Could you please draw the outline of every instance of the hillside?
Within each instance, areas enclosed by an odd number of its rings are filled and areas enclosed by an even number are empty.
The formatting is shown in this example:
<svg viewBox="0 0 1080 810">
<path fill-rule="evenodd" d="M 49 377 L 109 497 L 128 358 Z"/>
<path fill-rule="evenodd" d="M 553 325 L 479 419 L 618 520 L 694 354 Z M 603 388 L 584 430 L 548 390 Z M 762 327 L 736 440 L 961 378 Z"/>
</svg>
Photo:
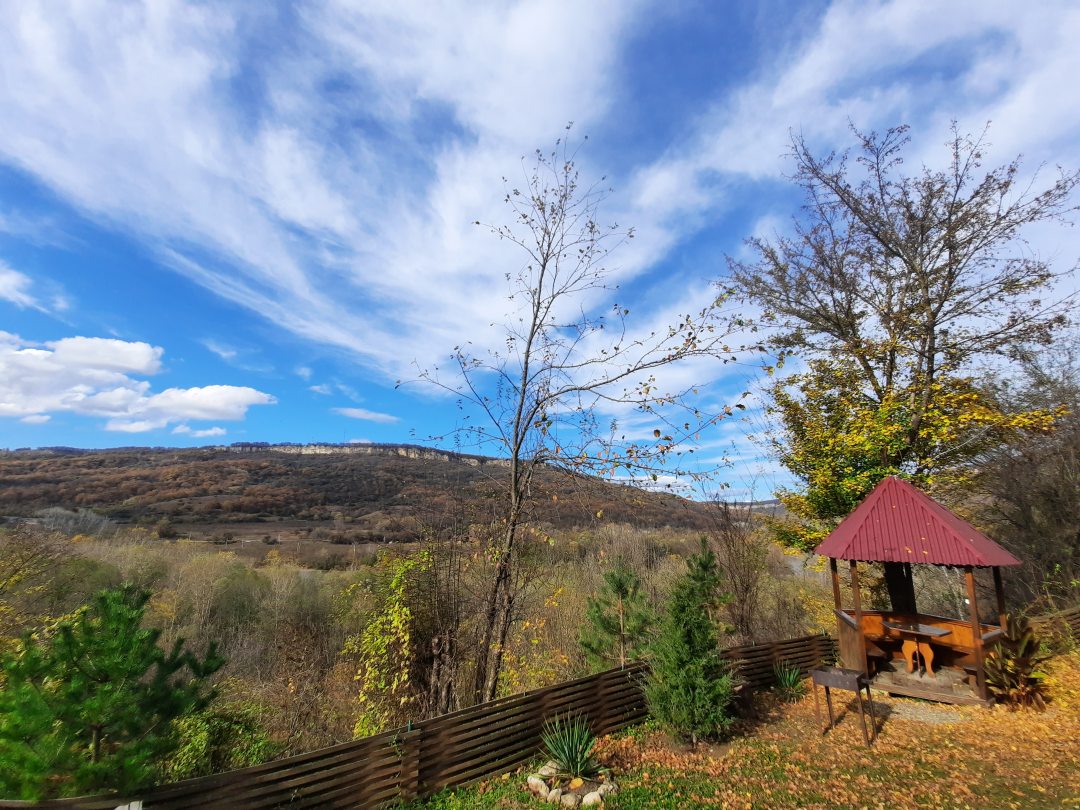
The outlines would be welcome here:
<svg viewBox="0 0 1080 810">
<path fill-rule="evenodd" d="M 153 523 L 165 518 L 203 533 L 222 524 L 287 523 L 290 529 L 320 528 L 325 538 L 343 542 L 399 540 L 411 537 L 418 523 L 439 523 L 455 517 L 470 523 L 490 521 L 498 512 L 499 497 L 508 472 L 505 461 L 403 445 L 236 445 L 195 449 L 129 448 L 109 450 L 43 449 L 0 452 L 0 515 L 30 516 L 47 507 L 90 508 L 121 522 Z M 647 492 L 594 479 L 543 470 L 533 484 L 537 519 L 560 528 L 590 524 L 600 512 L 603 519 L 643 527 L 705 528 L 706 520 L 702 506 L 671 494 Z"/>
</svg>

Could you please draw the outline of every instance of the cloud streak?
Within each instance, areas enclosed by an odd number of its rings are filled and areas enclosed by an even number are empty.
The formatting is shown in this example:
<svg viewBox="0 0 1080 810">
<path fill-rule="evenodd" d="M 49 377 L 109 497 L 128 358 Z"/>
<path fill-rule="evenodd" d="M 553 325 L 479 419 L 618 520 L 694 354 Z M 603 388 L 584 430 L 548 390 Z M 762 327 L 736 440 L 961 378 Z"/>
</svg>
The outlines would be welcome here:
<svg viewBox="0 0 1080 810">
<path fill-rule="evenodd" d="M 332 409 L 334 413 L 353 419 L 384 424 L 389 424 L 399 422 L 400 418 L 391 414 L 383 413 L 362 408 L 350 407 L 348 408 L 336 408 Z"/>
</svg>

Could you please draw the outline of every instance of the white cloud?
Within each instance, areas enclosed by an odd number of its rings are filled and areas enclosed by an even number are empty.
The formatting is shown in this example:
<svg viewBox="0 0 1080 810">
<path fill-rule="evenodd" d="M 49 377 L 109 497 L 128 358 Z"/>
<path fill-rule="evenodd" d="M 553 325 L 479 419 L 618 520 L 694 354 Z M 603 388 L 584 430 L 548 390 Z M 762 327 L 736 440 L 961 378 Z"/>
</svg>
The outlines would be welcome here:
<svg viewBox="0 0 1080 810">
<path fill-rule="evenodd" d="M 13 334 L 0 332 L 0 416 L 15 417 L 29 424 L 40 424 L 56 413 L 70 413 L 107 419 L 105 429 L 123 432 L 144 432 L 187 420 L 242 420 L 251 406 L 274 403 L 273 396 L 247 387 L 218 385 L 190 388 L 170 388 L 154 394 L 149 382 L 135 377 L 155 374 L 161 370 L 162 349 L 146 343 L 102 338 L 74 337 L 38 344 L 27 342 Z"/>
<path fill-rule="evenodd" d="M 213 437 L 226 435 L 227 431 L 223 428 L 217 426 L 205 429 L 192 429 L 188 424 L 180 424 L 172 430 L 172 434 L 184 435 L 188 435 L 196 438 Z"/>
<path fill-rule="evenodd" d="M 24 424 L 37 425 L 44 424 L 50 421 L 51 417 L 46 414 L 33 414 L 21 418 L 19 421 Z"/>
<path fill-rule="evenodd" d="M 354 419 L 388 424 L 400 421 L 399 417 L 389 414 L 377 412 L 361 408 L 337 408 L 331 409 L 337 414 Z"/>
<path fill-rule="evenodd" d="M 0 300 L 7 301 L 23 308 L 29 308 L 42 309 L 41 305 L 29 292 L 32 282 L 29 277 L 17 271 L 0 261 Z"/>
<path fill-rule="evenodd" d="M 309 390 L 317 394 L 327 396 L 332 394 L 331 386 L 327 384 L 320 384 L 309 386 Z"/>
<path fill-rule="evenodd" d="M 305 366 L 301 366 L 296 368 L 295 373 L 302 379 L 306 381 L 310 380 L 312 376 L 313 372 L 311 368 Z"/>
</svg>

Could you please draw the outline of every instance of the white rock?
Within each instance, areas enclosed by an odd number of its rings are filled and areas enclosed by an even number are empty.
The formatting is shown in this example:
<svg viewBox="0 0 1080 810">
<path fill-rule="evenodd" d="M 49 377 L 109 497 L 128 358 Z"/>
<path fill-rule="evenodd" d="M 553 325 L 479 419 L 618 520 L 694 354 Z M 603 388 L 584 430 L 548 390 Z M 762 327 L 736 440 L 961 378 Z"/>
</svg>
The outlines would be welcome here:
<svg viewBox="0 0 1080 810">
<path fill-rule="evenodd" d="M 555 776 L 558 772 L 558 768 L 556 764 L 552 762 L 548 762 L 537 771 L 538 775 L 546 779 Z"/>
<path fill-rule="evenodd" d="M 612 782 L 605 782 L 598 787 L 597 792 L 603 797 L 613 794 L 618 793 L 618 785 Z"/>
<path fill-rule="evenodd" d="M 582 807 L 589 806 L 599 806 L 603 804 L 603 797 L 599 791 L 592 791 L 584 796 L 581 803 Z"/>
<path fill-rule="evenodd" d="M 563 791 L 559 788 L 553 788 L 548 794 L 546 800 L 550 804 L 559 804 Z"/>
<path fill-rule="evenodd" d="M 536 775 L 530 775 L 527 780 L 528 789 L 539 797 L 544 798 L 548 795 L 550 788 L 543 779 Z"/>
<path fill-rule="evenodd" d="M 581 800 L 579 796 L 573 793 L 566 793 L 561 796 L 560 800 L 563 807 L 575 808 L 579 806 Z"/>
</svg>

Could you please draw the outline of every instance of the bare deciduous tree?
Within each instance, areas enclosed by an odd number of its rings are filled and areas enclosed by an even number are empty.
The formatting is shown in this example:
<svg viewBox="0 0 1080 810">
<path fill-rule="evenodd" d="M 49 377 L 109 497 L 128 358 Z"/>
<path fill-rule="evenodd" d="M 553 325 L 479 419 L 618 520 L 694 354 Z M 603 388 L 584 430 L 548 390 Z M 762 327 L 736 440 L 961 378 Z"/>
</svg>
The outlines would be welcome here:
<svg viewBox="0 0 1080 810">
<path fill-rule="evenodd" d="M 454 348 L 452 378 L 441 377 L 438 370 L 422 371 L 421 378 L 452 392 L 481 416 L 460 431 L 470 443 L 508 458 L 509 472 L 501 524 L 489 551 L 492 573 L 479 616 L 481 632 L 475 653 L 474 700 L 488 700 L 496 695 L 506 640 L 515 615 L 516 567 L 534 474 L 545 464 L 588 473 L 658 475 L 665 459 L 677 456 L 684 441 L 718 417 L 682 405 L 685 391 L 663 391 L 655 376 L 667 366 L 694 357 L 730 357 L 718 324 L 716 302 L 684 317 L 673 327 L 637 334 L 628 327 L 629 309 L 616 304 L 607 316 L 590 314 L 596 300 L 609 292 L 609 270 L 604 263 L 611 250 L 633 236 L 632 231 L 600 222 L 600 206 L 609 191 L 601 185 L 580 186 L 574 153 L 563 139 L 549 155 L 538 150 L 521 188 L 509 185 L 505 200 L 513 215 L 512 225 L 487 226 L 494 235 L 519 247 L 527 259 L 522 270 L 507 273 L 510 305 L 516 308 L 505 324 L 505 351 L 476 354 L 468 345 Z M 649 413 L 657 425 L 649 442 L 627 440 L 614 420 L 603 424 L 600 411 Z"/>
</svg>

